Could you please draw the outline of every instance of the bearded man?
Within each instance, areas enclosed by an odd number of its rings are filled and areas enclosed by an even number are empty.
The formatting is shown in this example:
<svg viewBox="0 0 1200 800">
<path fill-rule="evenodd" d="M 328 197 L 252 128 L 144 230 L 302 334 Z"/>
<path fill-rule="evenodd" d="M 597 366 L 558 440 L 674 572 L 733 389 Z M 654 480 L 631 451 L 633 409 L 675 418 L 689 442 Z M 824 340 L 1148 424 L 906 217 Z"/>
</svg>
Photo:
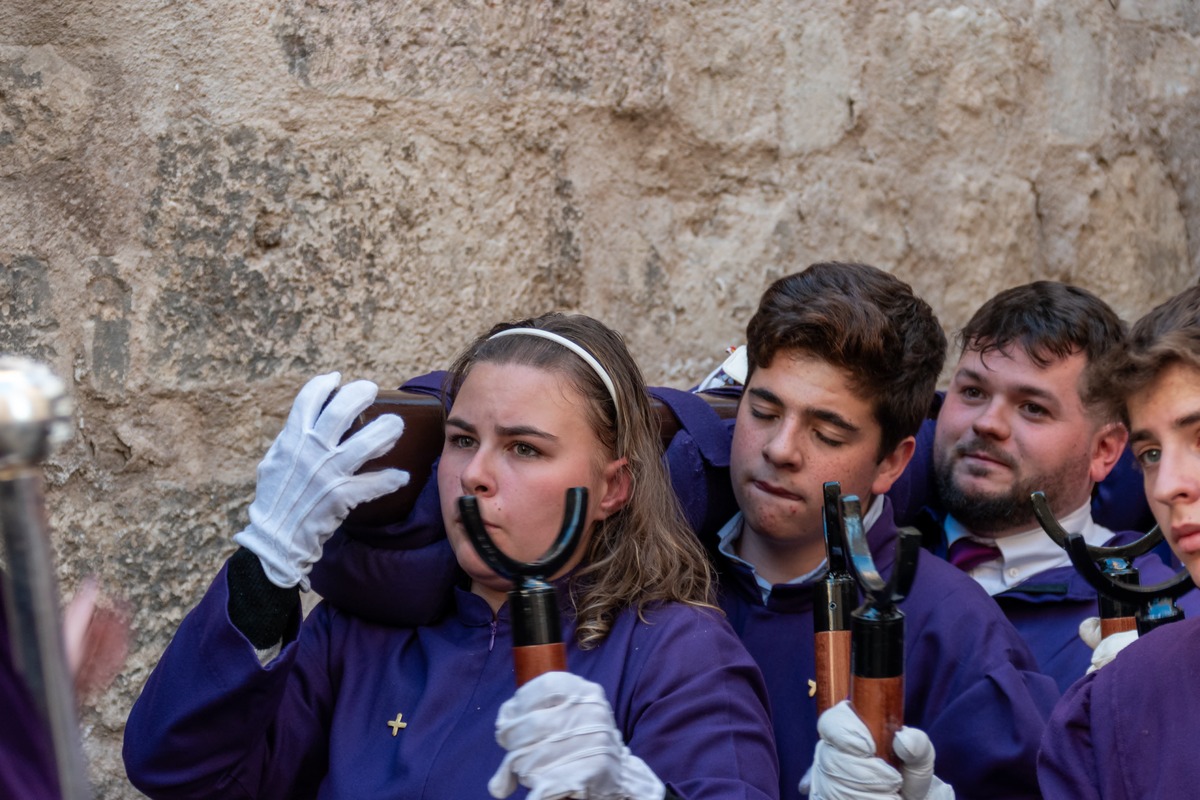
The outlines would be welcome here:
<svg viewBox="0 0 1200 800">
<path fill-rule="evenodd" d="M 1063 691 L 1092 667 L 1106 663 L 1125 642 L 1113 642 L 1093 652 L 1099 642 L 1096 593 L 1074 570 L 1066 553 L 1043 531 L 1034 514 L 1030 493 L 1042 491 L 1062 526 L 1094 546 L 1114 546 L 1136 540 L 1144 531 L 1113 532 L 1092 519 L 1092 495 L 1097 483 L 1106 478 L 1125 453 L 1128 434 L 1123 424 L 1104 404 L 1090 401 L 1101 362 L 1125 343 L 1126 326 L 1104 301 L 1081 288 L 1057 282 L 1040 281 L 1002 291 L 982 306 L 958 335 L 961 353 L 937 417 L 932 439 L 932 465 L 937 497 L 931 516 L 937 523 L 934 550 L 965 570 L 993 597 L 1028 643 L 1043 672 L 1054 677 Z M 1145 584 L 1165 579 L 1172 571 L 1153 553 L 1136 562 Z M 1181 605 L 1195 608 L 1199 601 L 1190 595 Z"/>
</svg>

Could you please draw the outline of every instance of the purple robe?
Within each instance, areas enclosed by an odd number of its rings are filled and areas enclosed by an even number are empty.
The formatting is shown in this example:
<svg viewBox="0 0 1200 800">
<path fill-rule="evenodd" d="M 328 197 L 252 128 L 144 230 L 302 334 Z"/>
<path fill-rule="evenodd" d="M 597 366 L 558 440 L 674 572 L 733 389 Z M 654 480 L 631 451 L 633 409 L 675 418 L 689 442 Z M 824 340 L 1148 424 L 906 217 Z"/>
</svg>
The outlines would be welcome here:
<svg viewBox="0 0 1200 800">
<path fill-rule="evenodd" d="M 1097 616 L 1099 612 L 1097 593 L 1076 571 L 1072 565 L 1045 571 L 994 598 L 1029 646 L 1042 672 L 1053 677 L 1063 692 L 1084 675 L 1091 664 L 1092 650 L 1078 635 L 1079 624 L 1086 618 Z M 1142 584 L 1151 585 L 1171 578 L 1176 573 L 1154 554 L 1150 553 L 1135 560 Z M 1193 589 L 1176 602 L 1188 618 L 1200 615 L 1200 591 Z M 1105 546 L 1117 546 L 1140 538 L 1141 534 L 1134 532 L 1125 532 L 1114 535 Z"/>
<path fill-rule="evenodd" d="M 987 595 L 969 576 L 922 550 L 913 589 L 898 607 L 905 616 L 905 723 L 926 731 L 936 749 L 935 773 L 954 788 L 958 798 L 1037 798 L 1035 758 L 1043 727 L 1059 695 L 1052 681 L 1040 673 L 1022 640 Z M 801 798 L 796 786 L 811 763 L 817 739 L 815 698 L 809 696 L 808 680 L 814 677 L 813 589 L 817 582 L 775 585 L 765 606 L 754 576 L 742 565 L 727 561 L 723 567 L 722 604 L 734 628 L 763 671 L 770 695 L 781 768 L 781 798 Z M 889 575 L 894 561 L 897 533 L 889 506 L 867 535 L 877 568 Z"/>
<path fill-rule="evenodd" d="M 956 787 L 959 798 L 1036 797 L 1035 756 L 1043 725 L 1058 694 L 1053 681 L 1039 674 L 1025 644 L 982 589 L 970 577 L 923 552 L 914 590 L 900 608 L 913 618 L 907 626 L 907 720 L 927 731 L 938 749 L 937 773 Z M 769 607 L 763 607 L 753 580 L 716 551 L 716 531 L 736 510 L 729 488 L 730 421 L 720 420 L 711 410 L 692 403 L 672 403 L 665 397 L 683 427 L 665 452 L 671 478 L 690 520 L 721 570 L 722 604 L 739 636 L 763 669 L 770 696 L 781 766 L 781 798 L 800 798 L 796 785 L 811 761 L 816 741 L 815 701 L 808 696 L 807 680 L 814 674 L 812 586 L 777 587 Z M 410 601 L 410 594 L 443 598 L 456 562 L 447 541 L 409 534 L 403 522 L 380 531 L 345 530 L 331 539 L 312 573 L 312 586 L 334 604 L 365 617 L 394 624 L 419 622 L 430 601 Z M 879 568 L 890 570 L 895 532 L 890 510 L 868 533 Z M 426 487 L 412 515 L 429 517 L 437 511 L 436 488 Z M 398 583 L 414 590 L 403 594 L 382 590 Z"/>
<path fill-rule="evenodd" d="M 0 789 L 0 798 L 20 798 L 24 800 L 55 800 L 60 797 L 53 746 L 49 732 L 13 662 L 10 634 L 5 607 L 5 593 L 0 587 L 0 720 Z"/>
<path fill-rule="evenodd" d="M 516 690 L 507 605 L 495 617 L 484 599 L 458 589 L 450 612 L 434 624 L 404 630 L 368 623 L 321 602 L 274 660 L 262 667 L 253 648 L 228 618 L 226 572 L 224 568 L 198 606 L 187 616 L 135 704 L 126 726 L 124 756 L 128 776 L 136 787 L 153 798 L 429 798 L 489 798 L 486 785 L 505 754 L 493 737 L 497 711 Z M 715 611 L 665 603 L 646 610 L 644 622 L 633 610 L 619 613 L 605 642 L 587 651 L 576 646 L 568 603 L 563 606 L 563 630 L 569 670 L 604 687 L 624 742 L 682 799 L 760 800 L 777 797 L 778 769 L 760 673 L 726 623 Z"/>
<path fill-rule="evenodd" d="M 1076 683 L 1064 696 L 1048 723 L 1038 764 L 1039 778 L 1046 800 L 1169 800 L 1195 797 L 1200 786 L 1200 759 L 1196 759 L 1191 738 L 1200 711 L 1200 684 L 1194 679 L 1200 668 L 1200 620 L 1192 619 L 1158 628 L 1135 641 L 1106 666 Z"/>
<path fill-rule="evenodd" d="M 937 775 L 953 785 L 960 799 L 1036 797 L 1035 758 L 1042 728 L 1059 694 L 1051 678 L 1039 674 L 1026 645 L 985 592 L 970 577 L 936 557 L 922 551 L 913 591 L 898 607 L 906 614 L 906 722 L 927 731 L 937 749 Z M 812 584 L 776 586 L 766 607 L 749 571 L 721 557 L 721 604 L 732 626 L 762 670 L 770 700 L 780 764 L 780 797 L 799 798 L 797 783 L 810 764 L 817 739 L 815 701 L 808 693 L 808 679 L 814 677 Z M 377 617 L 403 614 L 402 601 L 368 603 L 361 591 L 373 574 L 394 570 L 392 576 L 407 574 L 427 585 L 428 576 L 445 568 L 454 557 L 445 540 L 413 550 L 380 550 L 342 536 L 327 558 L 344 568 L 349 579 L 336 587 L 337 598 L 364 608 L 370 606 Z M 890 573 L 896 535 L 889 509 L 867 534 L 878 568 Z M 417 562 L 425 565 L 426 572 L 409 571 Z"/>
</svg>

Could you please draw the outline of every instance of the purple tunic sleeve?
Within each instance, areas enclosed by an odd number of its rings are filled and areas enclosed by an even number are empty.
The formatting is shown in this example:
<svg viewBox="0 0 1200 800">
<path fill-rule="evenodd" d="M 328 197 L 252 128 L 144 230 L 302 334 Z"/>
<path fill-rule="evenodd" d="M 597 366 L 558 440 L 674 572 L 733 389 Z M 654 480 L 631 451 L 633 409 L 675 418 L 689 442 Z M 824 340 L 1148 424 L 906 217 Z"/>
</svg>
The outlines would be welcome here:
<svg viewBox="0 0 1200 800">
<path fill-rule="evenodd" d="M 1090 727 L 1094 682 L 1099 673 L 1093 673 L 1073 685 L 1064 695 L 1051 718 L 1046 730 L 1038 760 L 1038 778 L 1045 798 L 1070 798 L 1074 800 L 1098 800 L 1101 796 L 1095 783 L 1098 773 Z"/>
<path fill-rule="evenodd" d="M 1189 620 L 1160 627 L 1132 643 L 1109 664 L 1079 681 L 1061 700 L 1047 726 L 1038 763 L 1039 782 L 1047 800 L 1077 800 L 1135 800 L 1194 797 L 1200 782 L 1200 762 L 1195 758 L 1193 732 L 1200 709 L 1200 686 L 1191 678 L 1200 666 L 1200 620 Z"/>
<path fill-rule="evenodd" d="M 625 654 L 618 662 L 597 654 L 609 663 L 606 672 L 592 675 L 592 679 L 616 688 L 609 691 L 627 745 L 680 797 L 689 800 L 761 800 L 778 797 L 779 768 L 761 672 L 725 620 L 717 613 L 672 604 L 646 612 L 644 624 L 633 611 L 626 611 L 601 649 L 612 648 Z"/>
<path fill-rule="evenodd" d="M 937 750 L 937 774 L 953 786 L 959 798 L 1037 798 L 1036 755 L 1046 721 L 1059 695 L 1054 680 L 1040 673 L 1023 640 L 985 592 L 966 575 L 938 558 L 922 553 L 914 594 L 900 606 L 906 615 L 906 718 L 929 734 Z"/>
<path fill-rule="evenodd" d="M 433 473 L 421 491 L 408 517 L 380 527 L 344 525 L 328 541 L 310 576 L 312 587 L 327 601 L 345 611 L 367 620 L 400 627 L 412 627 L 430 623 L 446 610 L 457 575 L 457 563 L 445 537 L 437 485 L 435 461 Z M 433 372 L 408 381 L 401 390 L 437 396 L 445 373 Z"/>
<path fill-rule="evenodd" d="M 691 528 L 702 535 L 718 530 L 737 510 L 728 472 L 731 446 L 731 421 L 723 420 L 703 398 L 694 393 L 653 386 L 648 392 L 670 410 L 680 427 L 666 448 L 664 456 L 673 488 Z"/>
<path fill-rule="evenodd" d="M 421 492 L 409 518 L 381 530 L 340 530 L 326 543 L 322 557 L 314 566 L 310 578 L 314 590 L 339 609 L 371 621 L 398 627 L 411 627 L 429 623 L 443 613 L 452 596 L 451 591 L 459 574 L 456 558 L 445 536 L 435 474 Z"/>
<path fill-rule="evenodd" d="M 887 492 L 897 524 L 904 525 L 914 524 L 922 510 L 937 504 L 933 462 L 933 445 L 937 412 L 940 408 L 944 394 L 940 392 L 935 395 L 930 412 L 930 416 L 924 420 L 916 436 L 916 444 L 913 456 L 901 475 Z"/>
<path fill-rule="evenodd" d="M 126 726 L 123 754 L 129 780 L 151 798 L 297 798 L 313 796 L 325 770 L 331 695 L 329 676 L 317 667 L 325 663 L 325 629 L 319 624 L 305 624 L 303 638 L 286 643 L 281 654 L 264 667 L 250 644 L 228 619 L 226 573 L 223 568 L 198 606 L 189 613 L 135 702 Z"/>
</svg>

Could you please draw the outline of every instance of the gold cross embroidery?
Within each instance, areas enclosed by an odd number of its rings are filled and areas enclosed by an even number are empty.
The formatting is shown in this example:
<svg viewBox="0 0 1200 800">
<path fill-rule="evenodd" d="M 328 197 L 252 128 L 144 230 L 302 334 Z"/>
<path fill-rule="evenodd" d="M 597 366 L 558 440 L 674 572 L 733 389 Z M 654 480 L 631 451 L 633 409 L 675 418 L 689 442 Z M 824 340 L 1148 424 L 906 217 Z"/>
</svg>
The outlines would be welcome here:
<svg viewBox="0 0 1200 800">
<path fill-rule="evenodd" d="M 807 681 L 808 685 L 808 697 L 814 697 L 816 693 L 817 685 L 814 679 L 810 679 Z"/>
<path fill-rule="evenodd" d="M 402 722 L 402 713 L 398 713 L 396 719 L 387 722 L 387 725 L 392 728 L 392 736 L 395 737 L 400 729 L 406 728 L 408 723 Z"/>
</svg>

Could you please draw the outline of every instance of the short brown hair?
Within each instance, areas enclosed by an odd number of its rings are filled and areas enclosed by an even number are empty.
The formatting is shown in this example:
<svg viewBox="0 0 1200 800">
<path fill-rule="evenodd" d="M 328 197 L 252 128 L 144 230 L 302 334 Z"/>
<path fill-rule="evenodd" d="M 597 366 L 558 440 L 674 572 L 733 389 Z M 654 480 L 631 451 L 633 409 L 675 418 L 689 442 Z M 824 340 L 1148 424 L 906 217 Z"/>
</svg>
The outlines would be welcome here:
<svg viewBox="0 0 1200 800">
<path fill-rule="evenodd" d="M 747 329 L 747 352 L 750 375 L 757 366 L 767 367 L 779 353 L 801 352 L 813 355 L 849 373 L 851 387 L 871 403 L 882 433 L 879 455 L 880 460 L 907 437 L 915 434 L 928 414 L 946 354 L 947 338 L 930 306 L 914 294 L 910 286 L 884 270 L 860 263 L 822 262 L 778 280 L 765 291 Z"/>
<path fill-rule="evenodd" d="M 1092 393 L 1092 400 L 1105 404 L 1109 412 L 1119 416 L 1128 424 L 1126 401 L 1129 396 L 1147 387 L 1168 366 L 1181 363 L 1200 369 L 1200 286 L 1192 286 L 1154 308 L 1135 323 L 1129 335 L 1127 347 L 1110 355 L 1103 366 L 1103 372 Z"/>
<path fill-rule="evenodd" d="M 962 352 L 973 351 L 983 357 L 991 353 L 1007 353 L 1016 345 L 1040 368 L 1081 352 L 1087 359 L 1079 392 L 1083 403 L 1106 419 L 1115 419 L 1107 403 L 1097 402 L 1096 395 L 1110 354 L 1122 351 L 1128 331 L 1125 324 L 1106 302 L 1081 287 L 1053 281 L 1037 281 L 1000 292 L 982 305 L 958 334 L 957 339 Z"/>
</svg>

